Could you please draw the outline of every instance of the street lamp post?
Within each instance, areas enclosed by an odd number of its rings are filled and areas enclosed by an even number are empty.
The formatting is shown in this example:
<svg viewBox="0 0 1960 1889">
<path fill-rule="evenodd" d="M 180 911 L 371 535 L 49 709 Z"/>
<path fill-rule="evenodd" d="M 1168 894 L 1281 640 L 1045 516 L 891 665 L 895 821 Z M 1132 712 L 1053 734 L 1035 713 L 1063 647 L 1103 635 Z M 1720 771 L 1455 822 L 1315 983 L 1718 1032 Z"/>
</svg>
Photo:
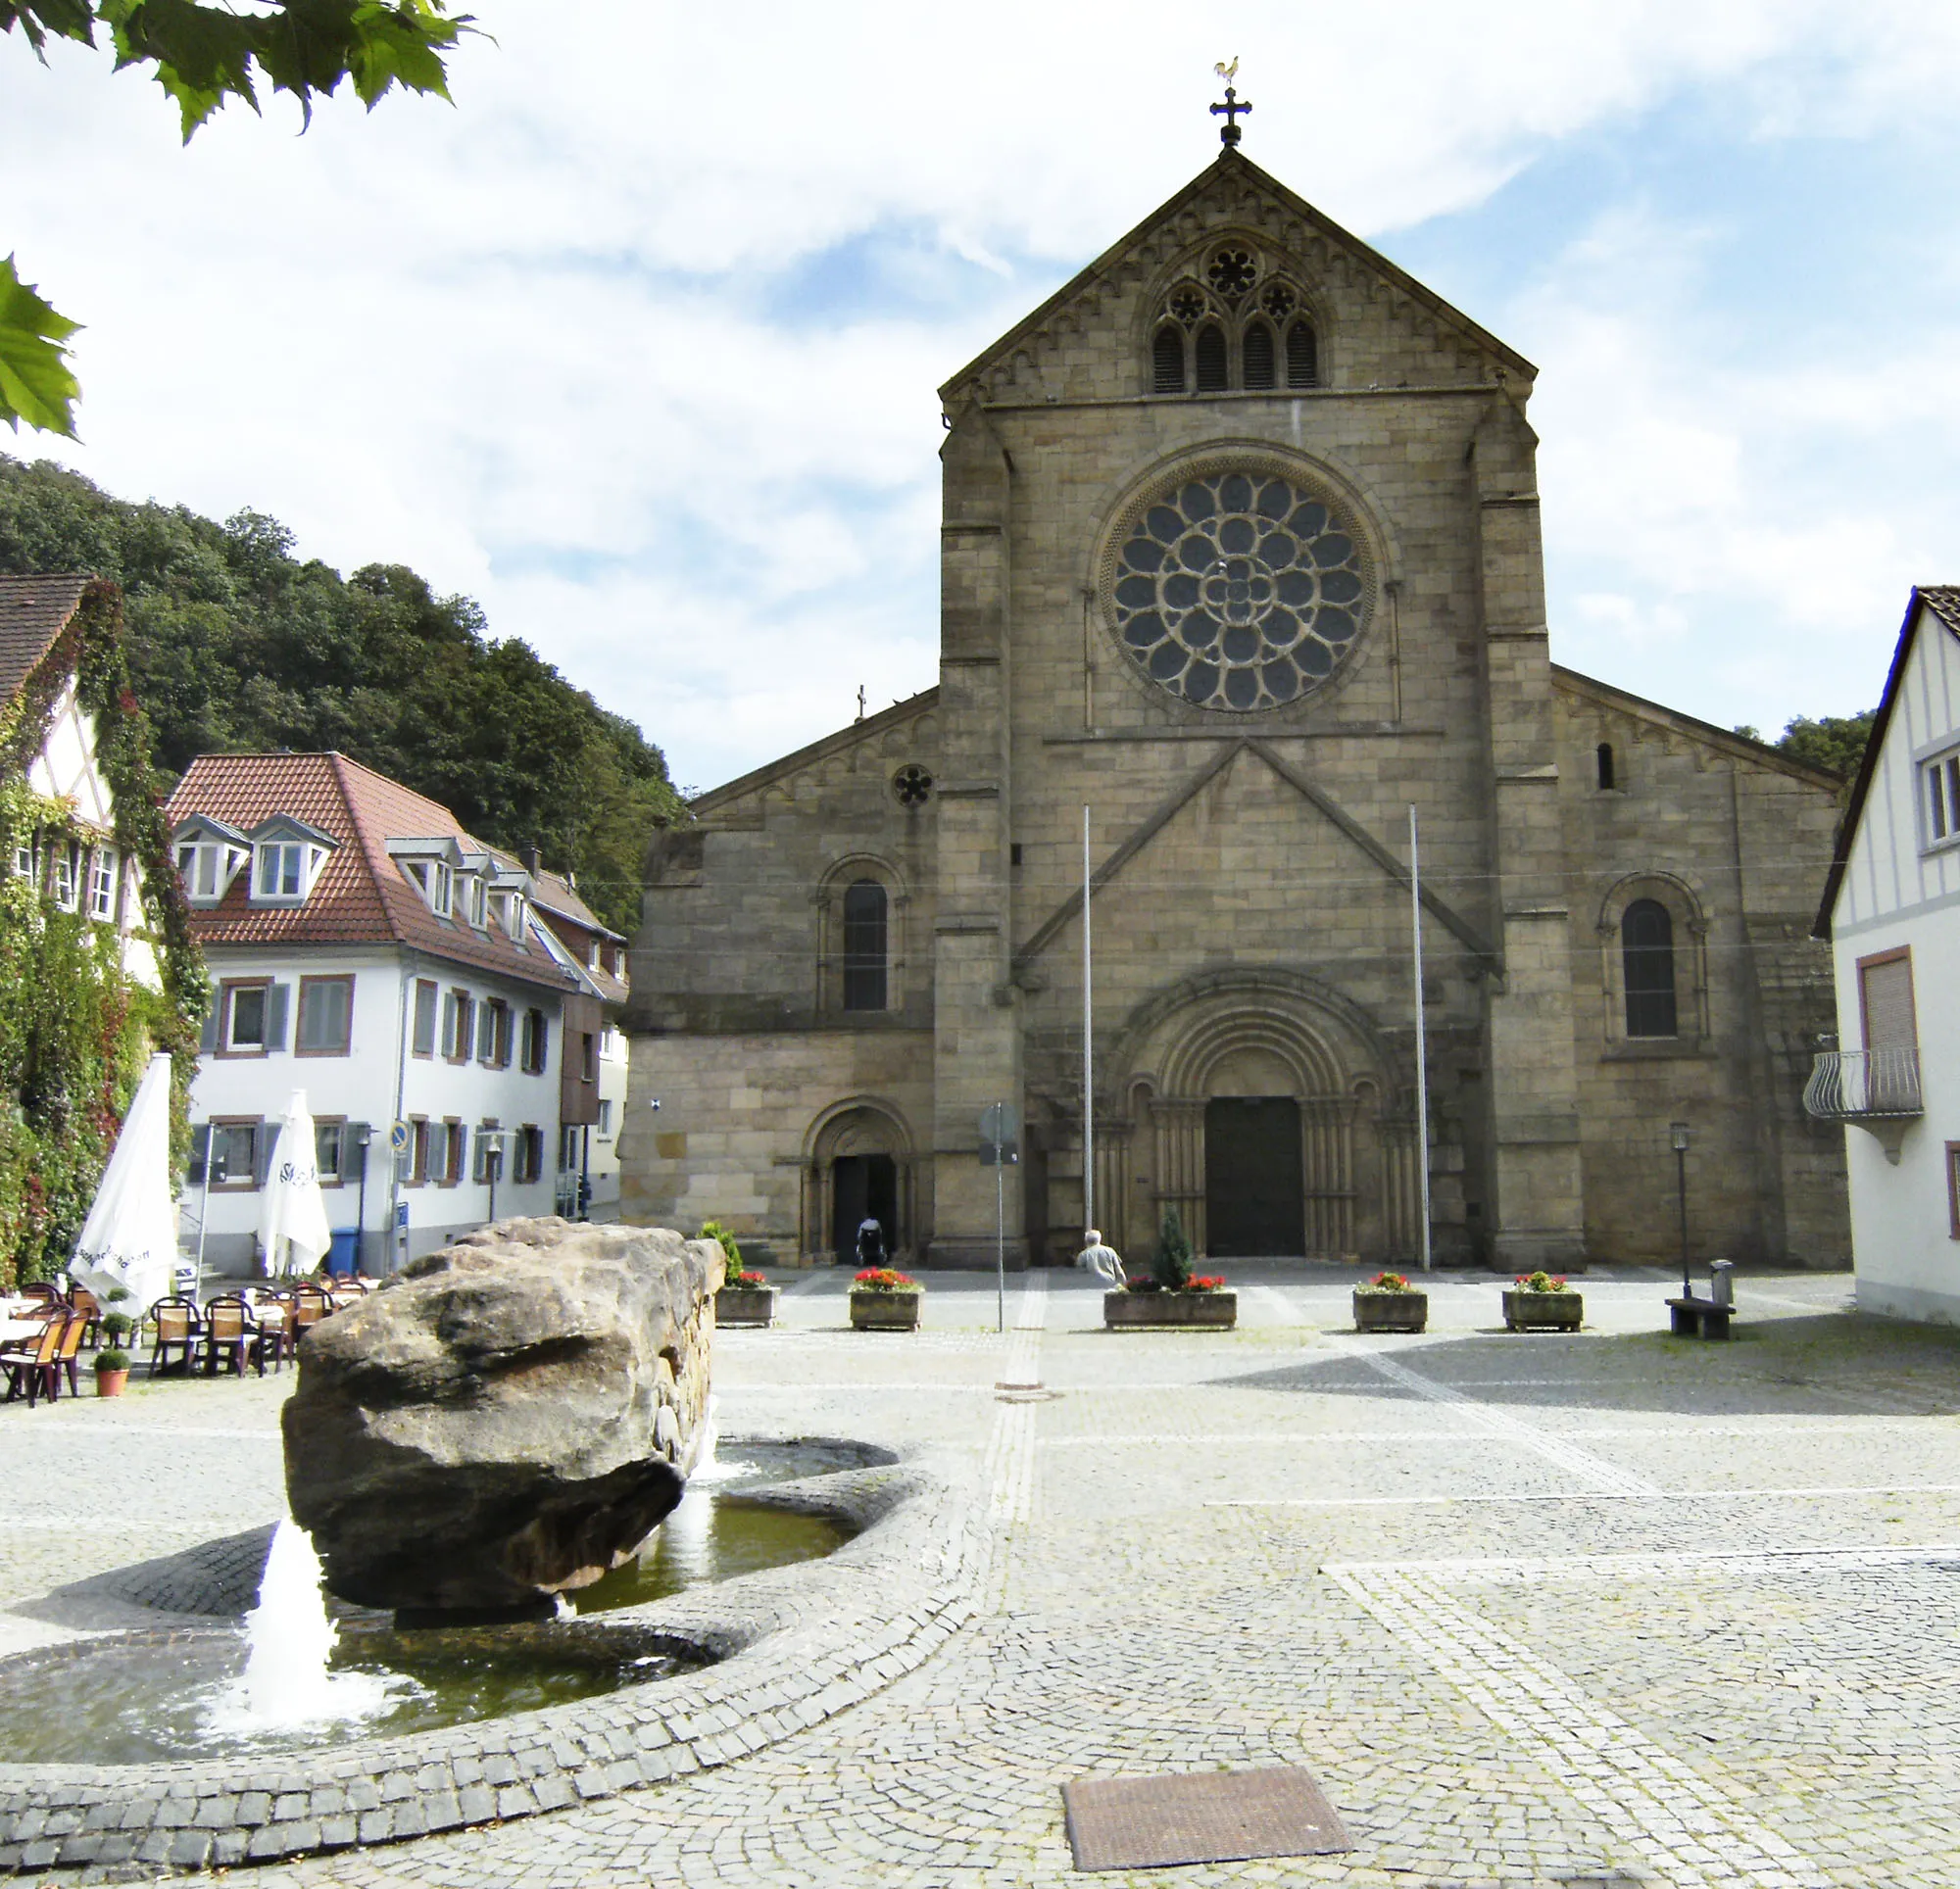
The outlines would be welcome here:
<svg viewBox="0 0 1960 1889">
<path fill-rule="evenodd" d="M 1686 1158 L 1690 1143 L 1690 1126 L 1686 1123 L 1677 1121 L 1670 1125 L 1671 1144 L 1677 1160 L 1678 1200 L 1680 1246 L 1683 1271 L 1683 1298 L 1692 1298 L 1689 1243 L 1689 1230 L 1686 1187 Z"/>
</svg>

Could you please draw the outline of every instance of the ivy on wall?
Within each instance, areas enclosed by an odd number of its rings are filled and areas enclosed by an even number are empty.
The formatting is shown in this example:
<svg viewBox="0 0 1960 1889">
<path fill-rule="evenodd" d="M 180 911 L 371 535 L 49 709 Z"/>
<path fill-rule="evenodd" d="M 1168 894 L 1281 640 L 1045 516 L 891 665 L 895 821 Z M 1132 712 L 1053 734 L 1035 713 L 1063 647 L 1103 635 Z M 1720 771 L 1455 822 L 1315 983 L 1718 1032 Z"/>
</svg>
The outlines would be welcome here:
<svg viewBox="0 0 1960 1889">
<path fill-rule="evenodd" d="M 66 1268 L 125 1112 L 153 1049 L 172 1054 L 172 1160 L 180 1173 L 188 1151 L 188 1097 L 207 988 L 204 966 L 171 856 L 163 779 L 152 763 L 149 726 L 132 691 L 122 643 L 121 594 L 113 584 L 94 582 L 46 656 L 12 702 L 0 706 L 0 1286 L 31 1282 Z M 113 797 L 114 844 L 140 870 L 143 937 L 155 952 L 162 987 L 154 990 L 124 973 L 120 936 L 81 911 L 64 912 L 52 900 L 46 869 L 36 879 L 14 872 L 16 848 L 29 844 L 47 869 L 57 848 L 99 838 L 81 824 L 72 803 L 37 795 L 27 780 L 71 673 L 95 728 L 98 767 Z"/>
</svg>

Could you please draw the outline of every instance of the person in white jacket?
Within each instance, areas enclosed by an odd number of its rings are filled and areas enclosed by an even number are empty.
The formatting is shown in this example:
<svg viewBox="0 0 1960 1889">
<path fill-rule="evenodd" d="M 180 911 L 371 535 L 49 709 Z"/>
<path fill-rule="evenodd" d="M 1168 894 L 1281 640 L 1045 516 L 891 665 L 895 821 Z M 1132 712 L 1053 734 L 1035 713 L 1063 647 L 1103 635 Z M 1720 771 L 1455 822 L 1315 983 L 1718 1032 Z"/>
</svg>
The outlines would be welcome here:
<svg viewBox="0 0 1960 1889">
<path fill-rule="evenodd" d="M 1113 1288 L 1126 1285 L 1126 1275 L 1120 1258 L 1114 1249 L 1103 1243 L 1100 1230 L 1091 1228 L 1085 1231 L 1083 1247 L 1076 1261 L 1077 1266 L 1095 1273 Z"/>
</svg>

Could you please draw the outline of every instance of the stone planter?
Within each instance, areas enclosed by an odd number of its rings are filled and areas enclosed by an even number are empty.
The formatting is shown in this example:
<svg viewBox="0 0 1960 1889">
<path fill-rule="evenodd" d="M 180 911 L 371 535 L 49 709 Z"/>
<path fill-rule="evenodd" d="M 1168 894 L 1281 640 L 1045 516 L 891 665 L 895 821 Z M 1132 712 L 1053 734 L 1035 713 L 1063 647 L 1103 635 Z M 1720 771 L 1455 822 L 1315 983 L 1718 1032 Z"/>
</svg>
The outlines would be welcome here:
<svg viewBox="0 0 1960 1889">
<path fill-rule="evenodd" d="M 1510 1331 L 1553 1330 L 1578 1331 L 1583 1319 L 1583 1294 L 1570 1291 L 1544 1293 L 1508 1289 L 1502 1293 L 1505 1324 Z"/>
<path fill-rule="evenodd" d="M 120 1370 L 96 1370 L 95 1375 L 98 1397 L 119 1397 L 123 1393 L 129 1374 L 127 1368 Z"/>
<path fill-rule="evenodd" d="M 862 1331 L 913 1331 L 918 1327 L 923 1291 L 882 1291 L 853 1288 L 850 1295 L 850 1312 L 853 1329 Z"/>
<path fill-rule="evenodd" d="M 752 1327 L 766 1328 L 772 1325 L 778 1288 L 771 1286 L 741 1288 L 724 1285 L 717 1290 L 714 1301 L 716 1327 Z"/>
<path fill-rule="evenodd" d="M 1231 1290 L 1201 1292 L 1144 1292 L 1109 1291 L 1104 1294 L 1105 1329 L 1235 1329 L 1238 1296 Z"/>
<path fill-rule="evenodd" d="M 1396 1292 L 1356 1290 L 1352 1294 L 1353 1323 L 1357 1332 L 1422 1332 L 1426 1331 L 1428 1300 L 1426 1293 L 1418 1291 Z"/>
</svg>

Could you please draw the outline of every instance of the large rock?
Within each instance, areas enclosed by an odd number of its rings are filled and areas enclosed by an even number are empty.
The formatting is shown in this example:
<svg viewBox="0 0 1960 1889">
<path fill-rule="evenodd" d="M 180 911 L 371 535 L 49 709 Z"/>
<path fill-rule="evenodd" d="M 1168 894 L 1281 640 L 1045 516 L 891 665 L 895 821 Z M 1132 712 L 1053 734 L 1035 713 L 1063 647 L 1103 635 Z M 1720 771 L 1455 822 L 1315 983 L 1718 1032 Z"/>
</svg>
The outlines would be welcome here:
<svg viewBox="0 0 1960 1889">
<path fill-rule="evenodd" d="M 333 1592 L 359 1604 L 418 1612 L 520 1610 L 591 1581 L 631 1556 L 677 1502 L 707 1402 L 713 1295 L 724 1271 L 720 1246 L 664 1230 L 589 1226 L 540 1218 L 500 1223 L 414 1263 L 370 1297 L 318 1323 L 301 1345 L 297 1390 L 282 1413 L 287 1485 L 293 1517 L 313 1534 Z"/>
</svg>

